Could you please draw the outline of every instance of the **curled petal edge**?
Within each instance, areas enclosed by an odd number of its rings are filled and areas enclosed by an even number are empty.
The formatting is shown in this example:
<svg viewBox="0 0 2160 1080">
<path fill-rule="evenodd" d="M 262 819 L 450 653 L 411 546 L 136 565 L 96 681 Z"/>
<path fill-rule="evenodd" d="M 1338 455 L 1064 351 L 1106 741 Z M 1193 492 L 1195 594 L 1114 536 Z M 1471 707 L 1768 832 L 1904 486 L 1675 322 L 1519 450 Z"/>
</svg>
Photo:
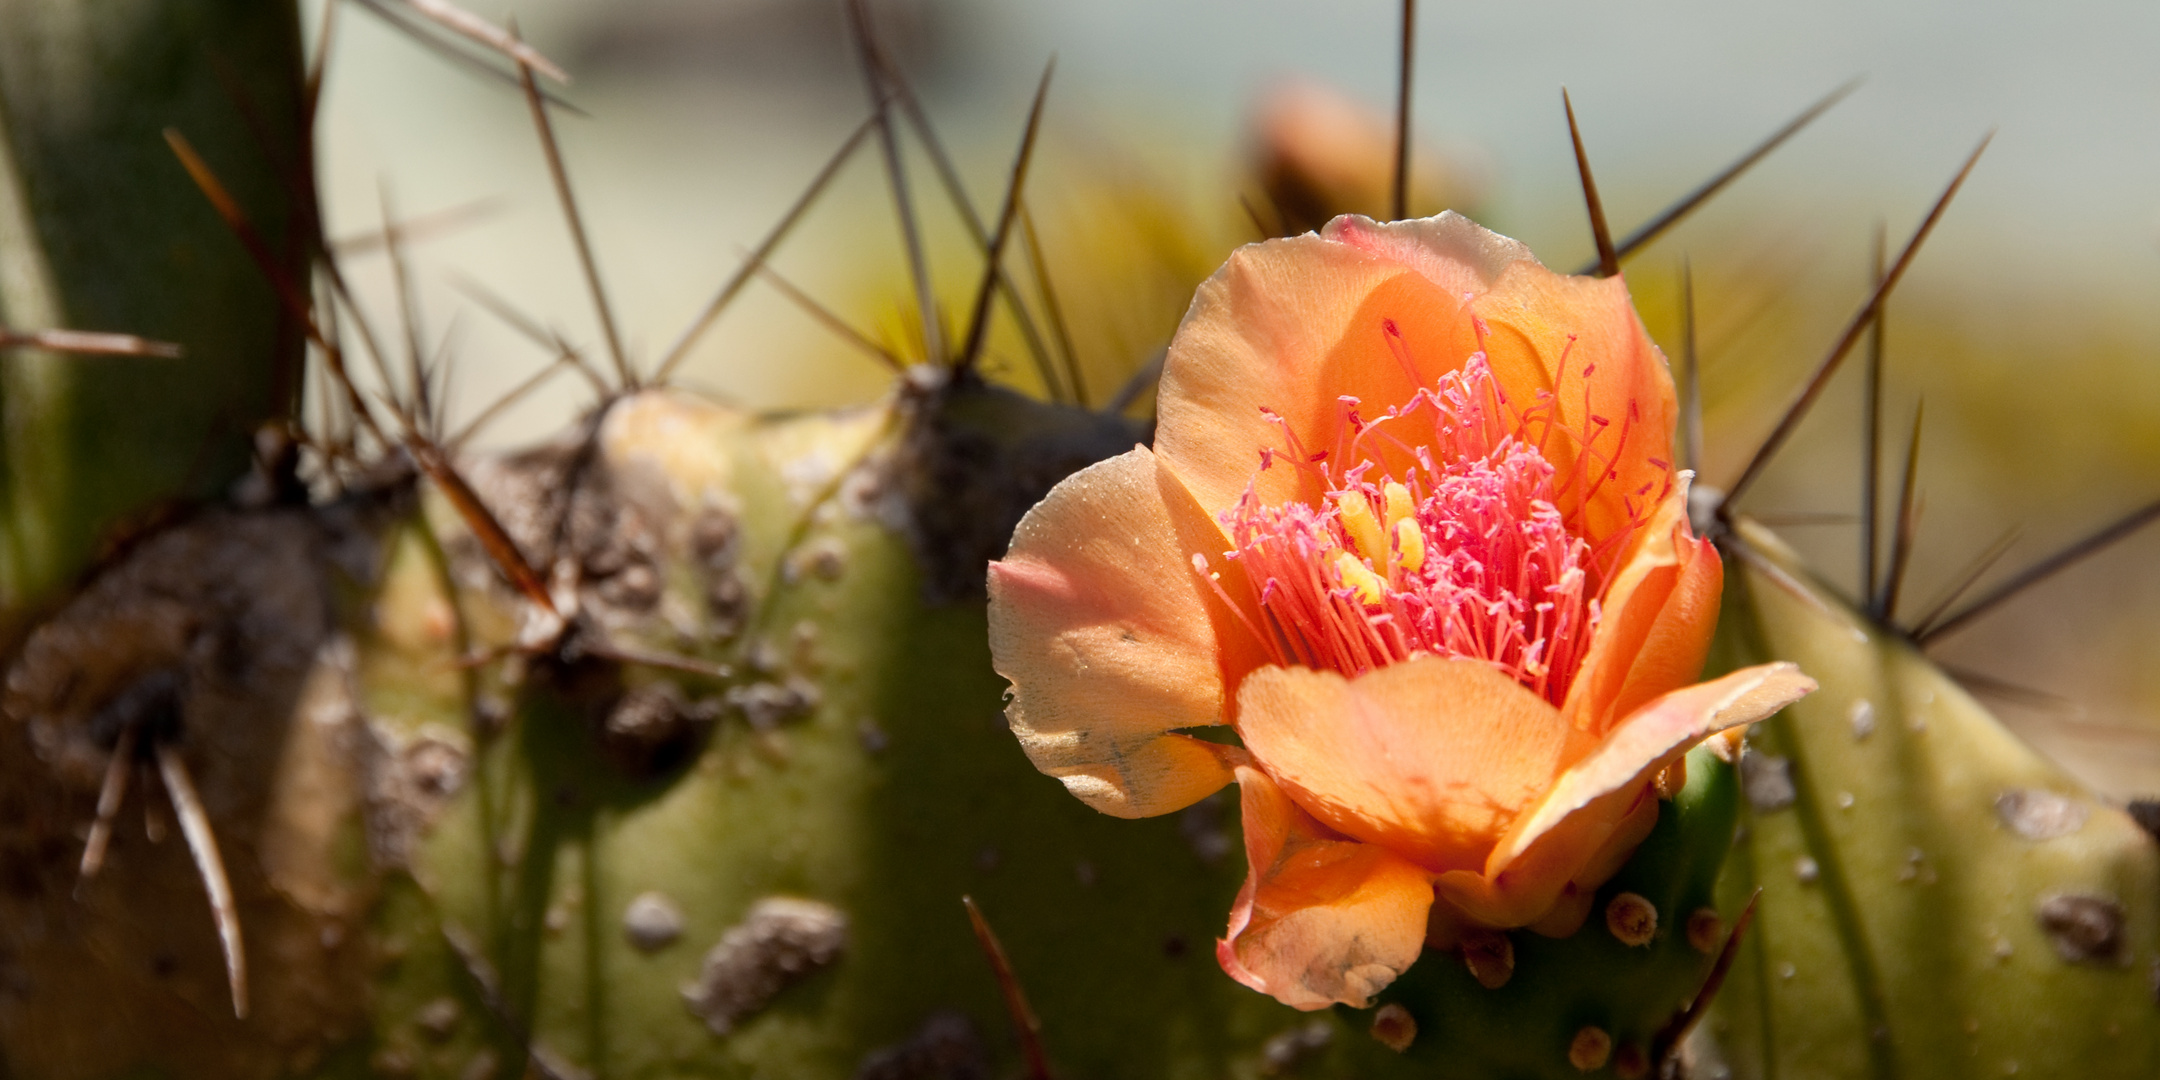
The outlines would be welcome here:
<svg viewBox="0 0 2160 1080">
<path fill-rule="evenodd" d="M 1431 874 L 1384 848 L 1341 837 L 1304 812 L 1259 768 L 1243 764 L 1236 769 L 1250 873 L 1233 906 L 1226 935 L 1217 944 L 1217 961 L 1233 979 L 1296 1009 L 1312 1011 L 1338 1003 L 1361 1008 L 1417 960 L 1424 947 L 1433 894 Z"/>
<path fill-rule="evenodd" d="M 1439 896 L 1474 923 L 1501 928 L 1536 924 L 1539 931 L 1563 935 L 1575 928 L 1550 917 L 1571 885 L 1577 893 L 1603 883 L 1584 873 L 1594 862 L 1615 869 L 1655 821 L 1653 777 L 1707 737 L 1763 719 L 1816 689 L 1817 684 L 1790 662 L 1756 666 L 1663 695 L 1630 714 L 1595 750 L 1564 772 L 1538 806 L 1516 823 L 1489 855 L 1484 873 L 1449 871 L 1435 882 Z"/>
<path fill-rule="evenodd" d="M 1068 477 L 1022 519 L 1007 557 L 989 566 L 989 629 L 994 668 L 1013 683 L 1007 721 L 1032 763 L 1097 811 L 1122 818 L 1148 817 L 1181 809 L 1229 784 L 1244 751 L 1176 732 L 1223 723 L 1225 662 L 1249 666 L 1241 641 L 1224 642 L 1226 614 L 1199 581 L 1186 552 L 1225 547 L 1219 529 L 1150 450 L 1138 447 Z"/>
<path fill-rule="evenodd" d="M 1723 580 L 1722 564 L 1712 543 L 1691 536 L 1685 516 L 1688 485 L 1682 482 L 1665 498 L 1622 553 L 1618 570 L 1608 587 L 1599 629 L 1562 709 L 1570 727 L 1600 739 L 1643 705 L 1665 692 L 1692 684 L 1705 659 L 1715 630 Z"/>
</svg>

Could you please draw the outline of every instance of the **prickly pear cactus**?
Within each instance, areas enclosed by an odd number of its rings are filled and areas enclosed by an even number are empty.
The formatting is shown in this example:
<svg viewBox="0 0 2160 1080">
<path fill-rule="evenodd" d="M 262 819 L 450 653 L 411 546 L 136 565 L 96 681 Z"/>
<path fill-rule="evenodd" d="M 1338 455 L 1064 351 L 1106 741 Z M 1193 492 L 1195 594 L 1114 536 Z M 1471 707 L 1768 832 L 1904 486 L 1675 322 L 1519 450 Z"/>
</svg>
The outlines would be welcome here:
<svg viewBox="0 0 2160 1080">
<path fill-rule="evenodd" d="M 2160 1012 L 2154 980 L 2160 969 L 2160 850 L 2123 810 L 2107 804 L 2009 733 L 1958 685 L 1901 638 L 1844 607 L 1768 531 L 1743 523 L 1732 545 L 1722 633 L 1736 664 L 1772 655 L 1797 661 L 1820 680 L 1822 690 L 1761 727 L 1744 758 L 1743 839 L 1721 890 L 1728 906 L 1760 887 L 1759 916 L 1717 1003 L 1711 1050 L 1739 1077 L 2144 1077 L 2160 1071 Z"/>
</svg>

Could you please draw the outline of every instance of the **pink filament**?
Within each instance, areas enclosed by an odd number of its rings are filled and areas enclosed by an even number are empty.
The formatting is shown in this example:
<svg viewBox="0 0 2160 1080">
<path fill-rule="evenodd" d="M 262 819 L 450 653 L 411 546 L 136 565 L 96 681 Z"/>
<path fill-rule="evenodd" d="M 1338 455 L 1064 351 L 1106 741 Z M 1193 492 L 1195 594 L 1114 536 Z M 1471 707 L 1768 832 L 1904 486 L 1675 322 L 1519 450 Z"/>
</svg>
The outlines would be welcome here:
<svg viewBox="0 0 2160 1080">
<path fill-rule="evenodd" d="M 1252 488 L 1222 519 L 1237 548 L 1228 554 L 1244 566 L 1275 662 L 1355 674 L 1422 654 L 1486 660 L 1556 705 L 1563 700 L 1593 636 L 1608 568 L 1643 516 L 1638 502 L 1629 499 L 1631 523 L 1594 544 L 1559 506 L 1573 489 L 1577 508 L 1610 476 L 1618 453 L 1593 450 L 1609 425 L 1598 419 L 1572 449 L 1573 467 L 1563 474 L 1548 459 L 1554 437 L 1565 438 L 1551 393 L 1519 411 L 1503 397 L 1481 352 L 1400 407 L 1369 423 L 1360 418 L 1356 399 L 1343 398 L 1336 432 L 1327 449 L 1312 453 L 1283 426 L 1285 449 L 1262 451 L 1263 470 L 1281 462 L 1308 472 L 1328 494 L 1324 502 L 1263 506 Z M 1388 525 L 1385 489 L 1391 481 L 1406 488 L 1423 559 L 1407 553 Z M 1343 505 L 1361 499 L 1382 525 L 1382 551 L 1360 550 L 1344 518 Z M 1369 572 L 1363 590 L 1337 565 L 1346 552 Z M 1410 464 L 1391 472 L 1382 451 Z"/>
</svg>

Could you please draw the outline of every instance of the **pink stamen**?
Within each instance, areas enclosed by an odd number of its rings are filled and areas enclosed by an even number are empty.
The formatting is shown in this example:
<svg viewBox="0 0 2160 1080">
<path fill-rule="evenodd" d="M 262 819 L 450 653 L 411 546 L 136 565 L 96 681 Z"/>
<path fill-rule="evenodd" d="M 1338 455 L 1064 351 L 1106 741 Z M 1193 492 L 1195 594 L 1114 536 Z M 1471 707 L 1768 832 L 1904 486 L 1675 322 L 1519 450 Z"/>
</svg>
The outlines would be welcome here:
<svg viewBox="0 0 2160 1080">
<path fill-rule="evenodd" d="M 1397 324 L 1390 318 L 1383 318 L 1381 324 L 1384 337 L 1392 354 L 1413 386 L 1422 386 L 1424 382 L 1410 353 Z"/>
<path fill-rule="evenodd" d="M 1307 453 L 1276 414 L 1288 451 L 1262 457 L 1297 462 L 1327 493 L 1318 505 L 1297 501 L 1267 507 L 1252 488 L 1222 517 L 1253 593 L 1246 601 L 1262 613 L 1271 632 L 1261 636 L 1279 662 L 1356 674 L 1423 654 L 1485 660 L 1555 704 L 1563 701 L 1597 627 L 1601 594 L 1612 565 L 1641 521 L 1630 506 L 1630 522 L 1610 535 L 1589 538 L 1572 518 L 1608 475 L 1630 435 L 1632 409 L 1609 456 L 1592 449 L 1609 427 L 1600 417 L 1585 436 L 1569 435 L 1572 467 L 1562 475 L 1526 434 L 1535 423 L 1541 444 L 1559 430 L 1557 400 L 1547 392 L 1519 411 L 1500 393 L 1482 352 L 1406 402 L 1366 422 L 1355 398 L 1339 402 L 1332 452 Z M 1407 369 L 1414 370 L 1393 324 L 1382 327 Z M 1415 462 L 1397 473 L 1377 453 L 1383 449 Z M 1558 501 L 1567 488 L 1589 489 L 1564 513 Z M 1357 511 L 1362 542 L 1345 517 L 1345 505 Z M 1397 534 L 1402 521 L 1409 522 L 1415 541 Z M 1372 544 L 1377 519 L 1381 551 L 1359 546 Z"/>
</svg>

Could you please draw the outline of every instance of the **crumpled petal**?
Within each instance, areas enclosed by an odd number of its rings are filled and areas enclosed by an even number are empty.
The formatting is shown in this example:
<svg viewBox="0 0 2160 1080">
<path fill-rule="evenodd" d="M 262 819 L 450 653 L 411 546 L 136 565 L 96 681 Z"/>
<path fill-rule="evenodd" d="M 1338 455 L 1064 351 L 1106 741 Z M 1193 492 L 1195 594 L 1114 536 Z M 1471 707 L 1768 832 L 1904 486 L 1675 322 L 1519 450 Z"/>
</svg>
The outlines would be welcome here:
<svg viewBox="0 0 2160 1080">
<path fill-rule="evenodd" d="M 1033 764 L 1098 811 L 1122 817 L 1145 817 L 1181 809 L 1228 784 L 1243 751 L 1173 732 L 1223 722 L 1225 661 L 1244 669 L 1258 662 L 1253 642 L 1223 639 L 1231 617 L 1204 589 L 1187 552 L 1226 547 L 1218 528 L 1146 448 L 1137 448 L 1083 470 L 1062 482 L 1022 519 L 1007 557 L 989 567 L 989 628 L 994 667 L 1014 684 L 1007 720 Z"/>
<path fill-rule="evenodd" d="M 1335 672 L 1270 666 L 1251 673 L 1237 689 L 1237 728 L 1245 746 L 1297 803 L 1338 833 L 1391 849 L 1431 871 L 1482 868 L 1492 847 L 1521 814 L 1534 807 L 1559 773 L 1568 732 L 1554 707 L 1500 671 L 1482 661 L 1423 656 L 1348 678 Z"/>
<path fill-rule="evenodd" d="M 1338 1003 L 1361 1007 L 1408 968 L 1422 952 L 1433 894 L 1430 875 L 1384 848 L 1343 838 L 1306 814 L 1261 770 L 1245 764 L 1237 768 L 1249 875 L 1233 906 L 1226 936 L 1217 943 L 1217 960 L 1231 977 L 1292 1007 L 1310 1011 Z"/>
<path fill-rule="evenodd" d="M 1631 540 L 1617 564 L 1619 569 L 1607 586 L 1598 630 L 1561 710 L 1572 727 L 1598 738 L 1650 700 L 1694 681 L 1700 671 L 1714 634 L 1722 587 L 1722 565 L 1713 545 L 1689 534 L 1686 518 L 1686 485 L 1680 484 Z"/>
<path fill-rule="evenodd" d="M 1594 751 L 1565 771 L 1535 810 L 1519 819 L 1489 855 L 1484 871 L 1450 871 L 1436 882 L 1439 896 L 1477 922 L 1496 927 L 1528 925 L 1550 912 L 1568 885 L 1596 887 L 1582 870 L 1599 861 L 1614 871 L 1639 841 L 1655 818 L 1655 796 L 1650 779 L 1698 743 L 1717 732 L 1763 719 L 1817 687 L 1790 662 L 1756 666 L 1663 695 L 1625 718 Z M 1540 928 L 1564 934 L 1574 928 L 1542 922 Z"/>
</svg>

